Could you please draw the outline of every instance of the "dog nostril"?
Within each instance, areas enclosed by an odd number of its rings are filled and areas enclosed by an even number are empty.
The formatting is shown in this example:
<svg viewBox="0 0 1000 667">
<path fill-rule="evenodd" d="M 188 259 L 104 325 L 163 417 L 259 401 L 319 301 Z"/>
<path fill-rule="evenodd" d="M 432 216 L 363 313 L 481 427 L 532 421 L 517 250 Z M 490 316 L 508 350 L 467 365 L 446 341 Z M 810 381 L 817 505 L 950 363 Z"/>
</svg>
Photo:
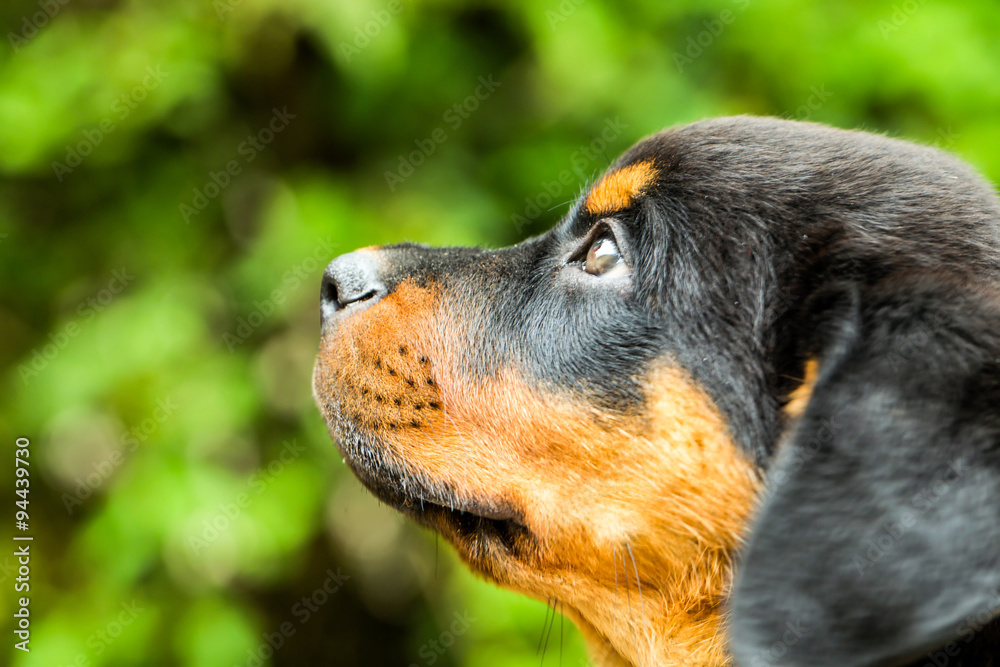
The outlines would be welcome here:
<svg viewBox="0 0 1000 667">
<path fill-rule="evenodd" d="M 351 303 L 356 303 L 366 301 L 375 298 L 378 294 L 378 290 L 372 289 L 349 301 L 347 301 L 345 305 L 349 305 Z"/>
<path fill-rule="evenodd" d="M 321 289 L 321 311 L 324 318 L 332 316 L 354 304 L 377 301 L 386 291 L 384 285 L 379 279 L 376 255 L 370 251 L 351 253 L 338 257 L 329 265 L 324 273 Z"/>
<path fill-rule="evenodd" d="M 335 282 L 326 275 L 324 274 L 321 291 L 321 300 L 324 304 L 329 303 L 334 305 L 338 308 L 342 307 L 339 300 L 337 286 Z"/>
</svg>

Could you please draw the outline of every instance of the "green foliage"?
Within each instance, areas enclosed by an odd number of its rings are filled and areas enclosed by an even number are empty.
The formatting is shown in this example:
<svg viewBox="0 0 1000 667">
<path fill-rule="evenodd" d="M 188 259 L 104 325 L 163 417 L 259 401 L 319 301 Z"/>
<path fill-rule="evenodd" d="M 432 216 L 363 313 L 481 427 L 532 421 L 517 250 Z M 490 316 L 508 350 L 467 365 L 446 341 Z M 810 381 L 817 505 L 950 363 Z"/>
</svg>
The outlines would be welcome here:
<svg viewBox="0 0 1000 667">
<path fill-rule="evenodd" d="M 0 51 L 0 357 L 6 386 L 0 398 L 0 435 L 31 437 L 32 653 L 9 652 L 14 666 L 311 664 L 508 666 L 536 664 L 545 606 L 475 581 L 436 540 L 380 506 L 347 474 L 311 401 L 309 376 L 318 338 L 317 292 L 322 268 L 337 254 L 360 246 L 410 240 L 434 244 L 506 245 L 550 226 L 587 182 L 634 140 L 671 124 L 729 113 L 774 114 L 889 132 L 955 151 L 999 179 L 1000 7 L 990 2 L 921 0 L 831 3 L 808 0 L 461 2 L 454 0 L 10 0 L 0 10 L 5 41 Z M 561 663 L 585 665 L 581 639 L 567 622 Z M 473 619 L 442 655 L 429 646 L 451 631 L 456 613 Z M 14 599 L 5 594 L 0 605 L 5 636 L 11 637 Z M 559 620 L 555 620 L 546 663 L 559 660 Z M 0 581 L 13 588 L 11 561 L 0 555 Z M 4 488 L 13 488 L 13 466 L 3 465 Z"/>
</svg>

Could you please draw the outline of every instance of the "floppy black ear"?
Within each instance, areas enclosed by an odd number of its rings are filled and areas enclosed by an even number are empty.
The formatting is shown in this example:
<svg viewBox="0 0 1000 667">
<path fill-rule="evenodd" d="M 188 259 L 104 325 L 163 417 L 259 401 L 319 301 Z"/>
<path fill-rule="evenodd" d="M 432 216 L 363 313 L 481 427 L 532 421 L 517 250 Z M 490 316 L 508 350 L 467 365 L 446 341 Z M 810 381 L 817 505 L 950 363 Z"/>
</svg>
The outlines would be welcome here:
<svg viewBox="0 0 1000 667">
<path fill-rule="evenodd" d="M 1000 666 L 1000 646 L 993 621 L 1000 609 L 1000 307 L 997 295 L 954 284 L 899 279 L 857 291 L 855 298 L 829 312 L 838 312 L 834 338 L 820 357 L 820 374 L 805 412 L 784 440 L 769 473 L 769 489 L 742 556 L 730 604 L 730 645 L 738 665 L 862 666 L 867 665 L 992 665 L 992 650 Z"/>
</svg>

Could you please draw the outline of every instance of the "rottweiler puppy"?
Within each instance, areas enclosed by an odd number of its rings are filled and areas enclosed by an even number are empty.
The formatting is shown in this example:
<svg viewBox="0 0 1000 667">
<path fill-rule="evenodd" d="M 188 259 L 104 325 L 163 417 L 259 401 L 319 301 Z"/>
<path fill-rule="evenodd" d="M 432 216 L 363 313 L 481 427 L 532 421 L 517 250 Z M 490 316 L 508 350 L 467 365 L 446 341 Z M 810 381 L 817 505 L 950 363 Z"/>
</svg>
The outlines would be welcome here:
<svg viewBox="0 0 1000 667">
<path fill-rule="evenodd" d="M 1000 200 L 968 166 L 944 152 L 872 134 L 767 118 L 737 117 L 705 121 L 665 131 L 638 143 L 593 184 L 553 230 L 507 249 L 433 248 L 412 244 L 363 249 L 334 259 L 322 279 L 322 340 L 313 378 L 316 401 L 351 470 L 379 499 L 444 536 L 471 568 L 490 581 L 555 605 L 579 625 L 600 665 L 989 665 L 1000 652 L 996 619 L 1000 599 Z"/>
</svg>

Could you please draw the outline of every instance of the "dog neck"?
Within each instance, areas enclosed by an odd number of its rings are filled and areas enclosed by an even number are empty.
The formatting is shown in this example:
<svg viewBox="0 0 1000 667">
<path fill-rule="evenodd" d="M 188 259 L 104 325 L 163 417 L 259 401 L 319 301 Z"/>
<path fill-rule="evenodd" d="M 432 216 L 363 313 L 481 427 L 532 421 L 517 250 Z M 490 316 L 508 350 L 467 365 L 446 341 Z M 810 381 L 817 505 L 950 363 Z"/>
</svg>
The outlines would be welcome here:
<svg viewBox="0 0 1000 667">
<path fill-rule="evenodd" d="M 723 629 L 724 606 L 732 571 L 732 552 L 706 548 L 699 556 L 682 564 L 674 559 L 649 559 L 636 554 L 635 561 L 627 551 L 617 554 L 618 587 L 591 590 L 580 598 L 567 603 L 567 614 L 573 618 L 587 641 L 594 663 L 601 667 L 663 667 L 686 666 L 719 667 L 730 664 Z M 656 573 L 656 578 L 643 576 L 643 568 Z"/>
<path fill-rule="evenodd" d="M 660 473 L 659 486 L 643 489 L 645 501 L 633 496 L 629 502 L 640 505 L 643 522 L 601 551 L 610 552 L 612 562 L 600 564 L 601 580 L 573 586 L 573 608 L 599 665 L 644 667 L 729 665 L 723 618 L 735 557 L 762 488 L 758 471 L 734 441 L 718 411 L 705 394 L 683 376 L 669 372 L 652 385 L 665 388 L 650 396 L 650 423 L 643 439 L 653 444 L 639 457 Z M 607 534 L 614 535 L 615 518 L 611 516 L 603 522 Z"/>
</svg>

